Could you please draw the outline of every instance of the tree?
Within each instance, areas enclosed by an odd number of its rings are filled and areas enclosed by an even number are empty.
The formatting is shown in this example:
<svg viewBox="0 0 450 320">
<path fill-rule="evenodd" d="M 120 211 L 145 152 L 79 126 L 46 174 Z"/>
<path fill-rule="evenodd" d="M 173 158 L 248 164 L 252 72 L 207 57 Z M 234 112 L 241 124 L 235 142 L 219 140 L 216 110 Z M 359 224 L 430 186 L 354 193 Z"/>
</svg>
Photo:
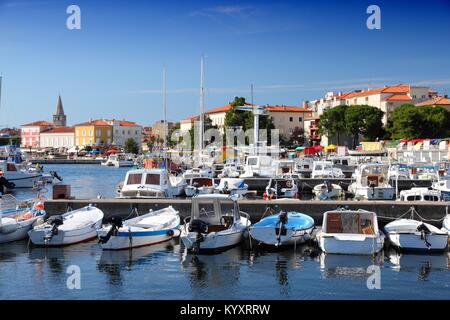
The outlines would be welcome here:
<svg viewBox="0 0 450 320">
<path fill-rule="evenodd" d="M 289 143 L 291 146 L 298 145 L 300 146 L 304 144 L 305 140 L 304 131 L 303 129 L 299 127 L 295 127 L 295 128 L 292 133 L 289 140 Z"/>
<path fill-rule="evenodd" d="M 341 142 L 340 140 L 341 134 L 347 133 L 347 129 L 345 119 L 345 114 L 348 107 L 345 105 L 340 105 L 326 110 L 325 110 L 320 118 L 319 127 L 319 133 L 327 135 L 329 137 L 337 135 L 337 143 L 339 146 Z"/>
<path fill-rule="evenodd" d="M 366 105 L 351 105 L 353 106 L 348 106 L 345 112 L 345 124 L 347 132 L 353 135 L 353 147 L 355 147 L 358 139 L 359 135 L 363 135 L 366 140 L 373 141 L 383 137 L 384 135 L 384 131 L 382 121 L 382 119 L 384 112 L 379 109 L 378 108 Z"/>
<path fill-rule="evenodd" d="M 129 138 L 125 141 L 125 145 L 124 148 L 126 153 L 130 153 L 137 154 L 139 153 L 139 146 L 135 140 L 131 138 Z"/>
<path fill-rule="evenodd" d="M 247 126 L 252 122 L 253 118 L 250 119 L 251 113 L 246 111 L 236 110 L 236 107 L 241 106 L 245 106 L 246 102 L 244 97 L 235 97 L 233 101 L 230 104 L 231 108 L 226 111 L 224 125 L 227 127 L 241 127 L 244 131 L 248 129 Z"/>
<path fill-rule="evenodd" d="M 406 139 L 429 138 L 442 138 L 450 136 L 450 112 L 444 108 L 439 106 L 425 106 L 419 107 L 409 104 L 405 104 L 395 109 L 389 122 L 388 129 L 392 139 Z"/>
</svg>

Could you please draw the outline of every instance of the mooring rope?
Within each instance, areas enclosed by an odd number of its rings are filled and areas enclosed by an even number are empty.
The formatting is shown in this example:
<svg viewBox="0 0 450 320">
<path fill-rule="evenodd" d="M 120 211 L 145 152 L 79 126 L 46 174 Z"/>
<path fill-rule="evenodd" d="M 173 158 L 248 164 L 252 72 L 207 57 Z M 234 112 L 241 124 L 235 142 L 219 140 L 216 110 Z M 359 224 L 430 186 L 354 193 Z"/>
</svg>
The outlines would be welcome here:
<svg viewBox="0 0 450 320">
<path fill-rule="evenodd" d="M 411 206 L 408 210 L 398 217 L 395 218 L 391 217 L 382 216 L 378 215 L 379 218 L 383 219 L 394 220 L 398 220 L 402 218 L 409 213 L 410 215 L 410 219 L 413 219 L 415 215 L 420 218 L 421 221 L 440 222 L 444 220 L 446 216 L 446 215 L 443 217 L 439 219 L 426 219 L 420 215 L 418 211 L 416 210 L 414 206 Z"/>
</svg>

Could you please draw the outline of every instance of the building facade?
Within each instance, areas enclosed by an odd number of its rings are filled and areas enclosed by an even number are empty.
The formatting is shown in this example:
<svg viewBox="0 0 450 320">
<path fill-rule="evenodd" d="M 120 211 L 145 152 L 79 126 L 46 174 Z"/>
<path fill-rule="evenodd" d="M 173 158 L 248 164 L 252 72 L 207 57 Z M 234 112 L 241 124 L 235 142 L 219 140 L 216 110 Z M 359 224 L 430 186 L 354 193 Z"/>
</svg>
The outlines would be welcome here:
<svg viewBox="0 0 450 320">
<path fill-rule="evenodd" d="M 75 145 L 79 147 L 86 146 L 107 146 L 112 144 L 113 136 L 113 127 L 108 121 L 104 120 L 91 120 L 84 123 L 78 124 L 74 126 L 75 130 Z"/>
<path fill-rule="evenodd" d="M 54 127 L 54 124 L 47 121 L 36 121 L 31 123 L 25 124 L 21 126 L 21 148 L 31 148 L 35 149 L 40 147 L 40 133 L 46 131 Z"/>
<path fill-rule="evenodd" d="M 450 111 L 450 100 L 447 95 L 443 95 L 445 96 L 436 96 L 436 97 L 414 105 L 418 106 L 440 106 Z"/>
<path fill-rule="evenodd" d="M 75 129 L 66 127 L 57 127 L 40 133 L 40 148 L 46 148 L 50 147 L 55 148 L 65 148 L 69 149 L 75 146 Z"/>
<path fill-rule="evenodd" d="M 120 146 L 124 146 L 126 141 L 131 138 L 137 143 L 140 148 L 142 144 L 142 135 L 143 127 L 133 122 L 122 120 L 105 120 L 112 126 L 113 132 L 113 144 Z"/>
</svg>

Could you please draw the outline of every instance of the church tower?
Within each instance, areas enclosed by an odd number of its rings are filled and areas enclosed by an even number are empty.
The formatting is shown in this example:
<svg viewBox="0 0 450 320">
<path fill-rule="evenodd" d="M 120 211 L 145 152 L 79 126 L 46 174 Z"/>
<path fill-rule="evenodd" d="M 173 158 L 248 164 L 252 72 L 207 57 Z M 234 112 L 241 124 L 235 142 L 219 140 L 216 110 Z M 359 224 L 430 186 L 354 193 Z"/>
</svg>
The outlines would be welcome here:
<svg viewBox="0 0 450 320">
<path fill-rule="evenodd" d="M 66 125 L 66 116 L 64 113 L 64 111 L 62 103 L 61 97 L 59 94 L 57 102 L 56 112 L 53 116 L 53 123 L 54 123 L 56 127 L 65 127 Z"/>
</svg>

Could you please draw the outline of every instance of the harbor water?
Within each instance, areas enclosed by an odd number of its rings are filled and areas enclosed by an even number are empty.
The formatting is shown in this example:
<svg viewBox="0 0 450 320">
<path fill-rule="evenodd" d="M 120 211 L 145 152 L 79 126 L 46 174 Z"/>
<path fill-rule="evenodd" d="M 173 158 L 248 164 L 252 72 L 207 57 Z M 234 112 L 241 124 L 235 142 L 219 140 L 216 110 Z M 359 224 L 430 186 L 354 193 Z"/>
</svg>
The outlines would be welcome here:
<svg viewBox="0 0 450 320">
<path fill-rule="evenodd" d="M 220 254 L 194 256 L 186 253 L 177 240 L 162 244 L 117 252 L 102 251 L 96 241 L 60 248 L 44 248 L 28 247 L 26 241 L 0 245 L 0 299 L 191 299 L 409 299 L 450 299 L 449 254 L 429 255 L 401 255 L 392 251 L 385 252 L 374 259 L 364 256 L 344 256 L 316 254 L 315 249 L 299 246 L 295 252 L 292 248 L 277 252 L 270 252 L 236 247 Z M 368 284 L 371 275 L 369 266 L 379 267 L 379 288 L 369 289 Z M 67 286 L 74 265 L 80 272 L 79 290 Z"/>
<path fill-rule="evenodd" d="M 37 248 L 25 241 L 0 245 L 0 299 L 202 299 L 423 299 L 450 299 L 450 255 L 448 251 L 441 254 L 401 254 L 387 249 L 375 258 L 364 256 L 323 255 L 315 247 L 301 246 L 271 252 L 257 247 L 250 250 L 247 243 L 216 255 L 189 255 L 177 239 L 162 244 L 117 252 L 102 251 L 96 240 L 62 248 Z M 45 165 L 45 169 L 56 171 L 71 188 L 72 195 L 78 198 L 115 197 L 117 184 L 123 179 L 128 168 L 110 168 L 97 165 Z M 13 195 L 22 199 L 33 197 L 33 192 L 29 190 L 16 190 Z M 79 286 L 70 286 L 74 270 L 79 273 Z M 51 185 L 48 185 L 47 197 L 51 197 Z"/>
</svg>

